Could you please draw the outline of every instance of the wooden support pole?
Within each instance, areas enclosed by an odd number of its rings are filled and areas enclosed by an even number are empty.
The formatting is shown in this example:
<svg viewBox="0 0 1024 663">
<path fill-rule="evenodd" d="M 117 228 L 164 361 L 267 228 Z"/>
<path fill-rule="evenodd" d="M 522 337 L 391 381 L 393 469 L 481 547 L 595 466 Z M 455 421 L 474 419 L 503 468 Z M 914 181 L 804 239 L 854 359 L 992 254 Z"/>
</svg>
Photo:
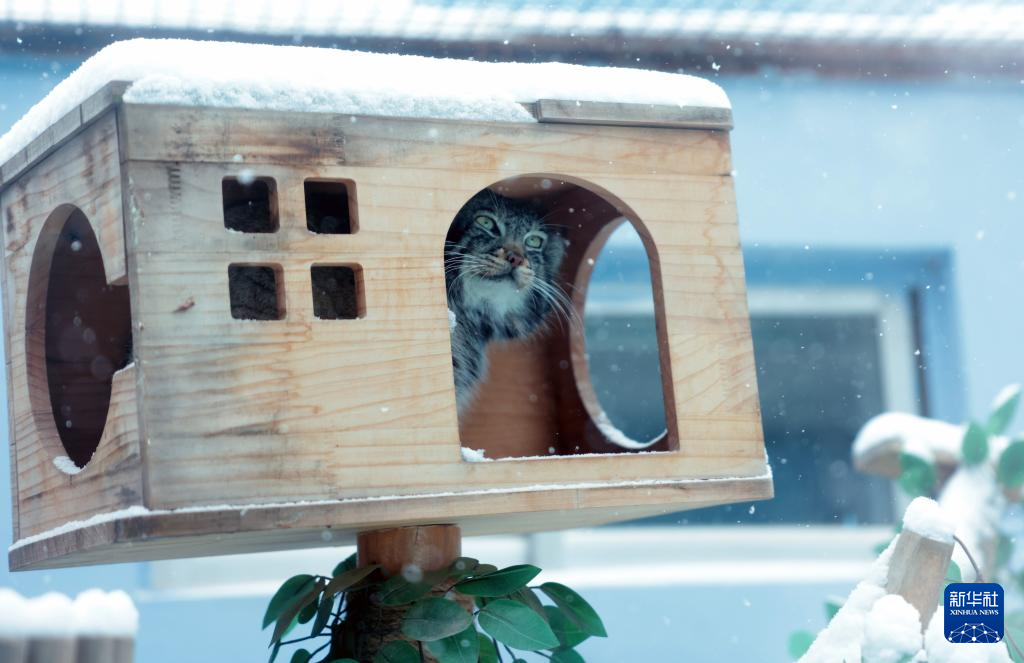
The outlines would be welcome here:
<svg viewBox="0 0 1024 663">
<path fill-rule="evenodd" d="M 424 574 L 446 568 L 461 555 L 461 529 L 454 525 L 423 526 L 392 528 L 360 533 L 357 539 L 357 562 L 359 566 L 378 564 L 386 578 L 403 572 L 412 582 Z M 348 601 L 347 616 L 332 635 L 331 657 L 350 657 L 360 661 L 372 661 L 382 646 L 388 641 L 405 638 L 401 632 L 401 621 L 407 606 L 382 606 L 369 591 L 351 592 Z M 435 661 L 432 657 L 425 654 L 424 661 Z M 443 590 L 435 589 L 433 593 L 440 595 Z"/>
<path fill-rule="evenodd" d="M 414 565 L 424 572 L 434 571 L 448 566 L 461 555 L 461 531 L 457 525 L 432 525 L 426 526 L 391 528 L 360 533 L 357 540 L 357 557 L 359 566 L 379 564 L 387 577 L 401 572 L 406 565 Z"/>
<path fill-rule="evenodd" d="M 887 593 L 900 595 L 919 612 L 922 624 L 922 631 L 926 629 L 937 606 L 939 597 L 953 551 L 953 543 L 930 538 L 905 528 L 900 534 L 890 559 L 886 588 Z"/>
</svg>

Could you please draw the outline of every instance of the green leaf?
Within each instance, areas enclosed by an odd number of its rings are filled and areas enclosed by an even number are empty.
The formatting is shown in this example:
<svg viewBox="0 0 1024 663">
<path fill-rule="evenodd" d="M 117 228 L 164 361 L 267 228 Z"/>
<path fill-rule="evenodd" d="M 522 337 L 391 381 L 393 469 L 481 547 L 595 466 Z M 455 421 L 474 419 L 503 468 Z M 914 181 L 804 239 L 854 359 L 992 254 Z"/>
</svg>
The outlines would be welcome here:
<svg viewBox="0 0 1024 663">
<path fill-rule="evenodd" d="M 546 618 L 552 630 L 555 634 L 561 647 L 566 648 L 572 648 L 578 645 L 584 641 L 590 636 L 584 632 L 557 607 L 548 605 L 543 607 L 546 614 Z"/>
<path fill-rule="evenodd" d="M 354 659 L 349 658 L 346 658 L 342 659 L 334 659 L 330 661 L 326 662 L 329 663 L 357 663 L 359 662 Z"/>
<path fill-rule="evenodd" d="M 307 605 L 299 612 L 298 619 L 298 623 L 303 624 L 309 623 L 317 614 L 319 607 L 319 603 L 315 600 Z"/>
<path fill-rule="evenodd" d="M 304 649 L 299 649 L 292 654 L 291 663 L 308 663 L 311 657 L 311 653 Z"/>
<path fill-rule="evenodd" d="M 827 621 L 830 621 L 838 612 L 841 608 L 844 602 L 842 598 L 829 597 L 825 603 L 825 609 Z"/>
<path fill-rule="evenodd" d="M 788 649 L 790 657 L 794 660 L 801 658 L 807 651 L 813 643 L 815 639 L 815 634 L 805 630 L 800 630 L 790 634 L 788 641 Z"/>
<path fill-rule="evenodd" d="M 492 573 L 498 570 L 496 566 L 489 564 L 479 564 L 474 570 L 474 576 L 477 577 L 491 573 Z"/>
<path fill-rule="evenodd" d="M 477 633 L 479 648 L 479 663 L 499 663 L 498 653 L 492 640 L 483 634 Z"/>
<path fill-rule="evenodd" d="M 528 587 L 524 587 L 510 594 L 509 598 L 520 601 L 528 606 L 547 620 L 548 618 L 543 605 L 534 591 Z"/>
<path fill-rule="evenodd" d="M 334 603 L 334 598 L 324 594 L 320 601 L 316 616 L 311 631 L 311 636 L 317 636 L 327 625 L 331 616 Z"/>
<path fill-rule="evenodd" d="M 1019 403 L 1021 395 L 1020 385 L 1013 384 L 1006 387 L 998 394 L 993 405 L 993 409 L 986 423 L 986 427 L 991 434 L 998 435 L 1004 433 L 1013 418 Z"/>
<path fill-rule="evenodd" d="M 268 663 L 274 663 L 281 647 L 280 643 L 274 643 L 273 647 Z"/>
<path fill-rule="evenodd" d="M 540 589 L 555 602 L 557 606 L 565 612 L 567 617 L 579 626 L 581 630 L 589 635 L 601 637 L 607 637 L 607 632 L 602 621 L 595 610 L 578 594 L 568 587 L 557 583 L 548 582 L 541 585 Z"/>
<path fill-rule="evenodd" d="M 1001 453 L 997 466 L 997 477 L 1000 484 L 1007 488 L 1017 488 L 1024 484 L 1024 440 L 1014 440 Z"/>
<path fill-rule="evenodd" d="M 476 570 L 479 565 L 479 561 L 475 558 L 463 557 L 459 557 L 448 567 L 448 578 L 460 579 L 476 573 Z"/>
<path fill-rule="evenodd" d="M 529 607 L 522 603 L 507 599 L 498 599 L 489 603 L 477 615 L 480 626 L 485 632 L 512 648 L 528 651 L 534 651 L 557 647 L 560 643 L 548 623 Z"/>
<path fill-rule="evenodd" d="M 401 640 L 393 640 L 384 644 L 377 654 L 373 659 L 373 663 L 420 663 L 420 655 L 416 648 L 408 642 Z"/>
<path fill-rule="evenodd" d="M 1014 545 L 1014 539 L 1002 533 L 998 535 L 996 557 L 995 563 L 997 570 L 1005 567 L 1013 553 Z"/>
<path fill-rule="evenodd" d="M 435 641 L 462 632 L 472 623 L 472 616 L 457 603 L 449 599 L 432 597 L 418 601 L 413 604 L 406 613 L 402 623 L 402 633 L 410 638 L 426 642 Z"/>
<path fill-rule="evenodd" d="M 560 649 L 555 651 L 550 659 L 550 663 L 585 663 L 585 662 L 581 655 L 572 649 Z"/>
<path fill-rule="evenodd" d="M 930 494 L 936 482 L 936 474 L 934 466 L 931 462 L 916 455 L 907 453 L 900 453 L 900 460 L 902 472 L 899 481 L 900 486 L 908 495 L 916 497 Z"/>
<path fill-rule="evenodd" d="M 967 426 L 963 438 L 961 451 L 964 464 L 968 466 L 975 466 L 983 462 L 987 459 L 989 446 L 988 441 L 988 433 L 985 428 L 976 422 L 972 421 Z"/>
<path fill-rule="evenodd" d="M 496 597 L 506 596 L 515 591 L 524 587 L 540 573 L 541 569 L 532 565 L 516 565 L 484 575 L 477 575 L 472 578 L 457 583 L 454 588 L 458 592 L 471 596 Z"/>
<path fill-rule="evenodd" d="M 272 641 L 279 641 L 281 637 L 294 628 L 300 613 L 305 607 L 311 603 L 315 605 L 316 598 L 324 588 L 323 580 L 316 582 L 312 588 L 307 592 L 294 597 L 290 603 L 288 603 L 278 618 L 272 638 Z"/>
<path fill-rule="evenodd" d="M 962 582 L 962 575 L 961 570 L 955 562 L 950 561 L 947 570 L 945 580 L 949 583 L 958 583 Z"/>
<path fill-rule="evenodd" d="M 480 649 L 479 637 L 475 627 L 470 625 L 467 629 L 457 634 L 438 640 L 425 643 L 426 649 L 438 659 L 439 663 L 477 663 Z"/>
<path fill-rule="evenodd" d="M 408 582 L 401 574 L 390 577 L 381 587 L 378 596 L 381 604 L 388 606 L 396 606 L 411 603 L 427 595 L 432 588 L 432 584 L 427 582 L 413 583 Z"/>
<path fill-rule="evenodd" d="M 345 572 L 357 568 L 357 553 L 353 553 L 337 565 L 332 572 L 332 577 L 336 577 Z"/>
<path fill-rule="evenodd" d="M 324 590 L 325 596 L 331 597 L 354 586 L 370 575 L 379 568 L 376 564 L 347 570 L 335 575 L 330 582 L 328 582 Z"/>
<path fill-rule="evenodd" d="M 263 621 L 263 629 L 276 621 L 282 612 L 296 595 L 308 591 L 315 581 L 312 575 L 303 574 L 294 576 L 285 581 L 270 600 Z"/>
</svg>

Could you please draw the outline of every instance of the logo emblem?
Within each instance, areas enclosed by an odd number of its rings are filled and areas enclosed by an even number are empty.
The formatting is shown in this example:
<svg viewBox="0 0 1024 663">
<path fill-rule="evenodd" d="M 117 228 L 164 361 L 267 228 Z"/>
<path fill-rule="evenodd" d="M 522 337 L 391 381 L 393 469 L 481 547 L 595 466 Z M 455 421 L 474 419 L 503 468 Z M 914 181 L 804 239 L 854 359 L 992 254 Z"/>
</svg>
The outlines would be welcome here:
<svg viewBox="0 0 1024 663">
<path fill-rule="evenodd" d="M 998 583 L 952 583 L 945 588 L 943 597 L 945 606 L 944 623 L 947 640 L 952 643 L 998 643 L 1004 635 L 1004 590 Z"/>
</svg>

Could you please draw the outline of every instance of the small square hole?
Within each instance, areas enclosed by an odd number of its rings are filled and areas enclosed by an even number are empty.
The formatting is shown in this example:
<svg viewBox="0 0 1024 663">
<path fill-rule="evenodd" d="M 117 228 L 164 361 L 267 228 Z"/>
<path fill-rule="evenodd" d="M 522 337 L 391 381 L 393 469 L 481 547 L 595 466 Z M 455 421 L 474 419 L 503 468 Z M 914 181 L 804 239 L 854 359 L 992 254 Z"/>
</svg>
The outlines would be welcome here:
<svg viewBox="0 0 1024 663">
<path fill-rule="evenodd" d="M 275 180 L 268 178 L 257 178 L 249 175 L 237 177 L 227 177 L 223 179 L 222 184 L 224 223 L 226 228 L 245 233 L 274 233 L 279 229 Z"/>
<path fill-rule="evenodd" d="M 354 183 L 346 181 L 307 180 L 304 184 L 307 225 L 309 231 L 321 234 L 350 234 L 356 231 L 354 196 L 350 194 L 354 188 Z"/>
<path fill-rule="evenodd" d="M 316 317 L 322 319 L 355 319 L 361 317 L 364 312 L 361 289 L 361 273 L 358 267 L 344 266 L 321 266 L 313 265 L 311 270 L 314 311 Z"/>
<path fill-rule="evenodd" d="M 283 292 L 280 266 L 274 265 L 259 265 L 231 264 L 228 268 L 230 303 L 232 317 L 237 319 L 256 320 L 278 320 L 284 318 Z"/>
</svg>

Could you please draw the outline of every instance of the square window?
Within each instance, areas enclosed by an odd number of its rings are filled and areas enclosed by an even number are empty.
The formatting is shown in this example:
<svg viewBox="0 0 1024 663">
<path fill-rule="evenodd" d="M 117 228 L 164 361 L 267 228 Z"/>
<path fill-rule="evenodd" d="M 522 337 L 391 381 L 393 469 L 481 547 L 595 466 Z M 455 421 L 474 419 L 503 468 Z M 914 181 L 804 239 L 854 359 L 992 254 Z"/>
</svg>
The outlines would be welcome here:
<svg viewBox="0 0 1024 663">
<path fill-rule="evenodd" d="M 314 311 L 316 317 L 322 319 L 357 319 L 365 313 L 362 299 L 361 272 L 358 267 L 346 266 L 333 266 L 313 265 L 311 269 Z"/>
<path fill-rule="evenodd" d="M 279 229 L 276 188 L 274 180 L 270 178 L 254 177 L 250 174 L 245 176 L 223 178 L 222 185 L 224 222 L 226 228 L 245 233 L 273 233 Z"/>
<path fill-rule="evenodd" d="M 347 181 L 308 180 L 304 183 L 307 226 L 309 231 L 320 234 L 350 234 L 356 232 L 356 220 L 354 200 L 354 183 Z"/>
<path fill-rule="evenodd" d="M 237 319 L 254 320 L 278 320 L 284 318 L 283 294 L 281 268 L 277 265 L 261 265 L 231 264 L 228 268 L 230 303 L 232 317 Z"/>
</svg>

